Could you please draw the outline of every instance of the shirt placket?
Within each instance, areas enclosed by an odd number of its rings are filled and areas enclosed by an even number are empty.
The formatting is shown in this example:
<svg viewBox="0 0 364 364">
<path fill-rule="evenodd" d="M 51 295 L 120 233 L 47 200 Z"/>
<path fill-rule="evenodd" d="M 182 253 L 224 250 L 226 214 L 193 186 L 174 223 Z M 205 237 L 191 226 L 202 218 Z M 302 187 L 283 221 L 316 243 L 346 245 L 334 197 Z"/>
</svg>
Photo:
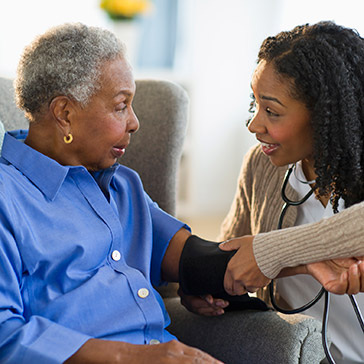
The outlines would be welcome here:
<svg viewBox="0 0 364 364">
<path fill-rule="evenodd" d="M 126 277 L 132 294 L 137 305 L 140 309 L 145 319 L 144 340 L 145 344 L 155 344 L 163 341 L 164 321 L 164 316 L 161 308 L 157 300 L 154 295 L 152 286 L 145 278 L 143 274 L 138 270 L 128 266 L 122 253 L 121 245 L 123 240 L 123 229 L 121 225 L 116 211 L 112 207 L 112 203 L 108 202 L 100 188 L 87 171 L 80 170 L 75 180 L 81 192 L 98 215 L 103 220 L 110 230 L 112 239 L 107 261 L 112 269 Z M 111 178 L 104 176 L 101 178 L 109 184 Z M 109 187 L 103 186 L 104 192 Z M 92 179 L 92 183 L 86 179 Z"/>
</svg>

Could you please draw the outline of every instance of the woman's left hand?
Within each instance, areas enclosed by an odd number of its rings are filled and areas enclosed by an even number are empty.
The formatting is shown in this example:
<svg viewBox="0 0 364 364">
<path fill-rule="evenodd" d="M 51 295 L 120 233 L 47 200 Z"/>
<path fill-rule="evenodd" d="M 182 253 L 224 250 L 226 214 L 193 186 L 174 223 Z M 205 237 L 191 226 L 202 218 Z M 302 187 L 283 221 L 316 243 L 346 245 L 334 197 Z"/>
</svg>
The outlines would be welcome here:
<svg viewBox="0 0 364 364">
<path fill-rule="evenodd" d="M 359 258 L 347 258 L 343 259 L 337 259 L 314 263 L 307 264 L 307 272 L 320 282 L 327 291 L 337 294 L 356 294 L 359 292 L 364 292 L 364 261 Z"/>
<path fill-rule="evenodd" d="M 212 295 L 197 296 L 193 296 L 187 295 L 183 292 L 181 288 L 179 288 L 178 293 L 181 299 L 181 304 L 187 308 L 190 311 L 197 314 L 205 316 L 217 316 L 221 315 L 225 313 L 224 309 L 229 305 L 229 302 L 222 299 L 212 297 Z"/>
</svg>

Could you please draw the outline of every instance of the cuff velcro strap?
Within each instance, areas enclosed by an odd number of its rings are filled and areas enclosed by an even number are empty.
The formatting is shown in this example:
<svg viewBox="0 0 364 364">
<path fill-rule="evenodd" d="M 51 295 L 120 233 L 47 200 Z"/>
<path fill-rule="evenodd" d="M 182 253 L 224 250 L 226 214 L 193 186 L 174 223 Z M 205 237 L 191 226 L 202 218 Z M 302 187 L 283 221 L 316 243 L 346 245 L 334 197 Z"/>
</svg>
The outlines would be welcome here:
<svg viewBox="0 0 364 364">
<path fill-rule="evenodd" d="M 218 243 L 208 241 L 200 238 L 192 234 L 187 240 L 181 255 L 179 266 L 179 282 L 182 290 L 188 295 L 201 295 L 210 294 L 216 298 L 221 298 L 230 302 L 229 309 L 250 309 L 267 310 L 268 308 L 264 302 L 256 298 L 253 298 L 246 294 L 239 296 L 232 296 L 226 293 L 224 286 L 224 277 L 227 265 L 229 261 L 236 251 L 223 251 L 219 249 Z"/>
</svg>

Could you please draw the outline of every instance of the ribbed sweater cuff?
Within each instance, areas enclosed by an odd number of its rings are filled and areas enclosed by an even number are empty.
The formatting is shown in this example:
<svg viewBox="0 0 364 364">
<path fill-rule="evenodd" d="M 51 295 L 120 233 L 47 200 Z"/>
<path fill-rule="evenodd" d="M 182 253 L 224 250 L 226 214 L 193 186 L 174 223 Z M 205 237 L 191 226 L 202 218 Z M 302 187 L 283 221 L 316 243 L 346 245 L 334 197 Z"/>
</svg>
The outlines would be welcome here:
<svg viewBox="0 0 364 364">
<path fill-rule="evenodd" d="M 317 223 L 290 228 L 282 230 L 259 234 L 254 238 L 253 247 L 255 258 L 260 269 L 265 276 L 269 278 L 275 278 L 284 267 L 292 267 L 312 262 L 343 257 L 360 256 L 364 255 L 364 236 L 363 232 L 364 218 L 364 206 L 362 202 L 328 219 L 323 219 Z"/>
</svg>

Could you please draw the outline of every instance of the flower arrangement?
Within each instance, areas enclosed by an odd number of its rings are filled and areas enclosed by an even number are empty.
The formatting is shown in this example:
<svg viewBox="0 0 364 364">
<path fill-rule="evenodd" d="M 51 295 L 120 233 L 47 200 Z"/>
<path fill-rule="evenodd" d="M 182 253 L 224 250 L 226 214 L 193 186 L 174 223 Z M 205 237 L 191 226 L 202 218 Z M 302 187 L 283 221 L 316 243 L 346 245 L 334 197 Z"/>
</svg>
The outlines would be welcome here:
<svg viewBox="0 0 364 364">
<path fill-rule="evenodd" d="M 151 7 L 151 0 L 100 0 L 100 7 L 108 14 L 111 19 L 116 20 L 132 20 L 137 16 L 141 14 L 146 13 Z"/>
</svg>

